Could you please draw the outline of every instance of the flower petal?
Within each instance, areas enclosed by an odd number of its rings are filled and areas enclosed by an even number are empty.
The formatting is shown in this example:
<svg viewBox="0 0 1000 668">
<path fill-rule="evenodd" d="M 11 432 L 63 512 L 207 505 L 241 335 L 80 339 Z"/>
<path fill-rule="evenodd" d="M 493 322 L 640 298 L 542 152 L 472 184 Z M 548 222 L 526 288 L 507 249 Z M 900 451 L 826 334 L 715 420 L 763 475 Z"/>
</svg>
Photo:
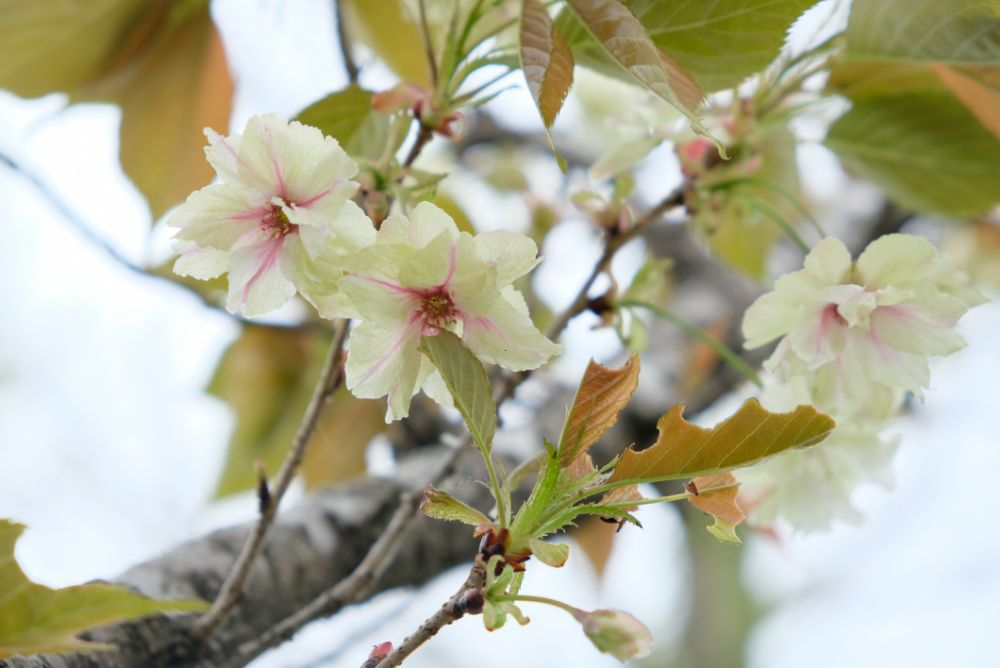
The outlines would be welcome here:
<svg viewBox="0 0 1000 668">
<path fill-rule="evenodd" d="M 482 360 L 499 365 L 510 370 L 518 371 L 538 368 L 561 350 L 561 346 L 552 342 L 536 329 L 531 319 L 522 296 L 512 288 L 506 288 L 490 309 L 482 315 L 465 320 L 462 338 L 468 347 Z"/>
<path fill-rule="evenodd" d="M 173 265 L 173 271 L 182 276 L 189 276 L 201 280 L 208 280 L 219 276 L 228 270 L 229 253 L 211 247 L 203 248 L 191 242 L 180 241 L 174 246 L 179 256 Z"/>
<path fill-rule="evenodd" d="M 805 260 L 804 266 L 806 271 L 821 281 L 823 285 L 834 285 L 846 282 L 847 275 L 851 267 L 851 256 L 845 245 L 838 239 L 834 237 L 825 237 L 810 251 Z"/>
<path fill-rule="evenodd" d="M 245 234 L 256 227 L 263 216 L 265 212 L 252 206 L 237 189 L 222 183 L 217 183 L 205 187 L 191 194 L 186 201 L 171 213 L 165 222 L 168 226 L 181 228 L 175 238 L 194 242 L 200 246 L 228 250 Z"/>
<path fill-rule="evenodd" d="M 515 280 L 531 271 L 541 260 L 537 256 L 538 252 L 537 245 L 527 236 L 507 231 L 494 231 L 479 234 L 474 238 L 476 250 L 480 259 L 488 265 L 496 268 L 497 283 L 501 287 L 511 284 Z"/>
<path fill-rule="evenodd" d="M 423 356 L 416 350 L 420 340 L 420 322 L 415 318 L 406 321 L 394 323 L 392 327 L 365 321 L 357 325 L 352 332 L 349 341 L 349 355 L 345 366 L 346 382 L 349 390 L 356 396 L 362 398 L 374 398 L 388 395 L 387 423 L 408 416 L 409 403 L 416 390 Z"/>
<path fill-rule="evenodd" d="M 881 237 L 869 244 L 856 263 L 856 270 L 859 281 L 867 287 L 874 288 L 902 284 L 926 277 L 937 258 L 937 250 L 927 239 L 907 234 L 890 234 Z"/>
<path fill-rule="evenodd" d="M 230 254 L 229 285 L 229 293 L 227 301 L 227 310 L 234 313 L 240 312 L 250 318 L 279 308 L 295 295 L 295 287 L 283 274 L 280 267 L 280 257 L 283 245 L 283 239 L 260 233 L 254 233 L 252 237 L 240 243 Z"/>
</svg>

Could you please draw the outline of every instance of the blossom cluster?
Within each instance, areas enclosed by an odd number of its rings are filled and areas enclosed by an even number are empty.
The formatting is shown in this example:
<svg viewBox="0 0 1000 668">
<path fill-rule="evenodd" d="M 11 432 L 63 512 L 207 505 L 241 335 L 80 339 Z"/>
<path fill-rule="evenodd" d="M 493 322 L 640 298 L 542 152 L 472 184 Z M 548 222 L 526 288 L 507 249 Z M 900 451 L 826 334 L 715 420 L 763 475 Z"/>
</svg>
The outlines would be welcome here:
<svg viewBox="0 0 1000 668">
<path fill-rule="evenodd" d="M 516 371 L 538 368 L 560 350 L 533 325 L 524 299 L 512 284 L 538 264 L 536 243 L 521 234 L 499 231 L 474 235 L 459 231 L 450 216 L 430 203 L 419 203 L 408 216 L 395 212 L 378 228 L 350 198 L 359 187 L 353 179 L 359 168 L 335 141 L 315 128 L 269 115 L 251 117 L 243 133 L 223 137 L 209 130 L 206 154 L 221 180 L 192 194 L 170 217 L 166 224 L 177 227 L 175 272 L 204 280 L 229 274 L 228 311 L 256 317 L 285 305 L 297 293 L 314 305 L 322 318 L 347 317 L 357 320 L 348 343 L 346 386 L 358 397 L 388 397 L 387 422 L 407 416 L 410 399 L 420 389 L 439 402 L 451 403 L 442 379 L 418 348 L 421 338 L 448 330 L 460 336 L 467 347 L 482 361 Z"/>
<path fill-rule="evenodd" d="M 781 339 L 765 366 L 779 381 L 765 390 L 762 401 L 770 410 L 788 410 L 801 403 L 811 403 L 837 420 L 838 427 L 820 447 L 789 453 L 739 474 L 745 490 L 749 489 L 757 520 L 771 520 L 781 515 L 801 529 L 825 528 L 833 518 L 856 520 L 859 516 L 848 500 L 852 489 L 860 481 L 892 482 L 887 469 L 897 443 L 879 433 L 897 411 L 908 392 L 920 397 L 930 383 L 929 357 L 952 354 L 966 344 L 953 327 L 968 309 L 985 299 L 967 284 L 967 279 L 923 237 L 891 233 L 872 242 L 855 262 L 841 241 L 826 237 L 808 255 L 803 269 L 778 278 L 773 291 L 762 296 L 747 310 L 742 326 L 748 350 Z"/>
</svg>

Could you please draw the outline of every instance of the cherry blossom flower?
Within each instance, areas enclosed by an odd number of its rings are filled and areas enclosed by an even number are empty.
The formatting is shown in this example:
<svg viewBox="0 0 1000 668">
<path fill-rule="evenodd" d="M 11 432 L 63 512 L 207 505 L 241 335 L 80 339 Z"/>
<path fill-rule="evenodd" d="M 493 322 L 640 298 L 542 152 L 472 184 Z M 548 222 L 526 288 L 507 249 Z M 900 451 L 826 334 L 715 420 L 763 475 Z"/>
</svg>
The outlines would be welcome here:
<svg viewBox="0 0 1000 668">
<path fill-rule="evenodd" d="M 328 309 L 340 274 L 339 257 L 374 242 L 374 228 L 361 210 L 348 200 L 358 186 L 351 180 L 358 168 L 333 138 L 325 137 L 318 129 L 295 122 L 287 123 L 274 115 L 252 116 L 243 133 L 224 137 L 207 128 L 206 155 L 221 180 L 195 192 L 169 217 L 167 224 L 178 228 L 176 249 L 180 255 L 173 269 L 179 274 L 207 280 L 228 272 L 229 282 L 227 310 L 253 316 L 279 308 L 295 295 L 296 289 L 323 311 Z"/>
<path fill-rule="evenodd" d="M 963 278 L 925 238 L 895 233 L 875 240 L 853 264 L 845 245 L 835 238 L 825 238 L 807 256 L 804 269 L 778 278 L 773 292 L 763 295 L 747 310 L 742 327 L 748 350 L 782 337 L 774 353 L 764 366 L 786 379 L 801 374 L 809 378 L 817 405 L 837 415 L 850 415 L 877 405 L 892 406 L 904 390 L 920 395 L 930 380 L 928 357 L 953 353 L 964 346 L 964 340 L 952 328 L 967 309 L 983 300 L 979 293 L 966 287 Z"/>
<path fill-rule="evenodd" d="M 815 447 L 787 451 L 756 465 L 733 471 L 740 483 L 740 500 L 754 525 L 770 525 L 781 518 L 800 531 L 828 530 L 835 520 L 859 525 L 863 517 L 852 503 L 851 495 L 858 486 L 868 483 L 890 488 L 893 483 L 891 464 L 899 442 L 898 437 L 881 434 L 885 419 L 872 419 L 856 416 L 851 419 L 838 418 L 836 427 L 822 443 Z M 761 397 L 762 404 L 770 411 L 789 411 L 799 405 L 816 403 L 806 378 L 798 375 L 789 381 L 768 385 Z M 886 407 L 874 411 L 884 414 Z"/>
<path fill-rule="evenodd" d="M 417 204 L 409 218 L 395 213 L 380 227 L 373 246 L 351 258 L 351 268 L 340 283 L 340 290 L 348 302 L 338 314 L 361 320 L 351 333 L 346 371 L 347 386 L 356 396 L 372 398 L 388 395 L 387 422 L 407 416 L 411 397 L 420 389 L 442 404 L 451 403 L 439 374 L 418 348 L 422 336 L 435 336 L 443 330 L 454 332 L 479 359 L 514 371 L 538 368 L 561 349 L 533 327 L 524 299 L 511 283 L 530 271 L 537 263 L 535 243 L 523 235 L 504 231 L 488 232 L 474 236 L 458 230 L 452 218 L 431 203 Z"/>
</svg>

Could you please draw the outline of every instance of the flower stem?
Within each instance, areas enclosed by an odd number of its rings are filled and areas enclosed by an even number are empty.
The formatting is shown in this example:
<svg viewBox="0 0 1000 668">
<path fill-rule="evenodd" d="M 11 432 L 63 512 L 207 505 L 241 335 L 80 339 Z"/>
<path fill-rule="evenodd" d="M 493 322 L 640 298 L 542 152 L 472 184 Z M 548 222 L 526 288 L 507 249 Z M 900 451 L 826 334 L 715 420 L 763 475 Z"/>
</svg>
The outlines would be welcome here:
<svg viewBox="0 0 1000 668">
<path fill-rule="evenodd" d="M 548 605 L 562 609 L 576 617 L 579 610 L 575 607 L 558 600 L 546 597 L 530 595 L 523 595 L 520 594 L 516 595 L 493 597 L 490 600 L 516 602 L 530 602 Z"/>
<path fill-rule="evenodd" d="M 708 346 L 721 358 L 729 364 L 745 378 L 758 387 L 763 387 L 762 382 L 755 370 L 733 350 L 700 328 L 668 310 L 642 301 L 634 300 L 623 300 L 617 304 L 623 307 L 640 308 L 648 310 L 654 315 L 675 325 L 689 335 Z"/>
</svg>

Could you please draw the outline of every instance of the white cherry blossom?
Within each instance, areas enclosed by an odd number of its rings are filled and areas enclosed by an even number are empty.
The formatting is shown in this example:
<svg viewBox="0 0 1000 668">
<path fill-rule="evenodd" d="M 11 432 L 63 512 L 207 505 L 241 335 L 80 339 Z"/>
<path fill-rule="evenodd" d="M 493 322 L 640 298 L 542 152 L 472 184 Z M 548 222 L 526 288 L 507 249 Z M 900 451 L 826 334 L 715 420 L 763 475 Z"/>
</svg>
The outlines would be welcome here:
<svg viewBox="0 0 1000 668">
<path fill-rule="evenodd" d="M 277 309 L 299 292 L 323 311 L 328 310 L 340 272 L 340 258 L 373 242 L 375 230 L 365 214 L 348 199 L 358 187 L 351 179 L 358 168 L 334 139 L 324 136 L 318 129 L 295 122 L 287 123 L 274 115 L 252 116 L 243 133 L 224 137 L 208 128 L 206 154 L 221 180 L 193 193 L 167 220 L 167 224 L 180 229 L 175 238 L 179 257 L 173 269 L 179 274 L 207 280 L 228 272 L 229 284 L 227 310 L 253 316 Z"/>
<path fill-rule="evenodd" d="M 417 204 L 409 218 L 395 213 L 382 224 L 373 246 L 351 258 L 351 270 L 339 283 L 346 302 L 339 314 L 361 320 L 351 333 L 346 371 L 347 386 L 356 396 L 373 398 L 388 395 L 387 422 L 407 416 L 411 397 L 421 388 L 435 400 L 447 404 L 451 401 L 442 381 L 429 360 L 417 350 L 422 336 L 434 336 L 444 329 L 456 333 L 480 360 L 512 370 L 536 369 L 560 350 L 532 324 L 526 303 L 511 283 L 531 270 L 537 263 L 535 243 L 523 235 L 501 231 L 472 235 L 459 231 L 450 216 L 430 203 Z"/>
</svg>

